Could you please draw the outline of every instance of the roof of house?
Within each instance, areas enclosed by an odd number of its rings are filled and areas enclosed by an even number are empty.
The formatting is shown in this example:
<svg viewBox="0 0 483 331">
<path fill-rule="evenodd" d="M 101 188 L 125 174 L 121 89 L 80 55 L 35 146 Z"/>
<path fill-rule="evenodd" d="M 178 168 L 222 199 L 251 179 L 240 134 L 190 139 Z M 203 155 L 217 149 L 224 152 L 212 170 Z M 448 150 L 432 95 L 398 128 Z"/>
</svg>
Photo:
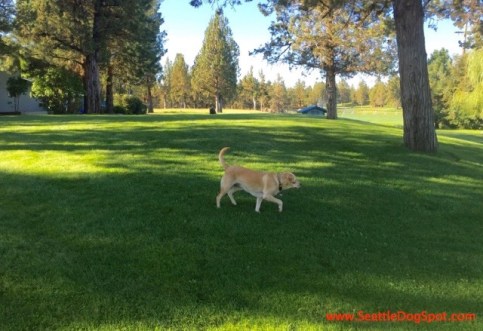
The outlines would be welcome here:
<svg viewBox="0 0 483 331">
<path fill-rule="evenodd" d="M 327 113 L 327 110 L 323 108 L 316 105 L 312 105 L 304 108 L 299 109 L 297 112 L 303 114 L 305 114 L 310 113 L 314 111 L 318 111 L 324 113 L 324 114 Z"/>
</svg>

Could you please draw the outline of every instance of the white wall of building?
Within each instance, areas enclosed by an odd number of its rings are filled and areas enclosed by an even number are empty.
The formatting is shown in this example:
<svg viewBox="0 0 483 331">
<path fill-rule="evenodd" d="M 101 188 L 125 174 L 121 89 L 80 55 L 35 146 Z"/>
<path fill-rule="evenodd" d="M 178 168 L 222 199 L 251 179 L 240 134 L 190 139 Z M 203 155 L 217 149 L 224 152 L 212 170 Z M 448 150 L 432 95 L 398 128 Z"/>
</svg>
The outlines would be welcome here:
<svg viewBox="0 0 483 331">
<path fill-rule="evenodd" d="M 15 111 L 14 106 L 14 99 L 10 97 L 6 88 L 8 79 L 10 75 L 4 72 L 0 72 L 0 112 L 11 112 Z M 30 89 L 27 93 L 20 96 L 19 105 L 19 110 L 21 113 L 25 113 L 46 112 L 39 104 L 38 100 L 30 96 Z"/>
</svg>

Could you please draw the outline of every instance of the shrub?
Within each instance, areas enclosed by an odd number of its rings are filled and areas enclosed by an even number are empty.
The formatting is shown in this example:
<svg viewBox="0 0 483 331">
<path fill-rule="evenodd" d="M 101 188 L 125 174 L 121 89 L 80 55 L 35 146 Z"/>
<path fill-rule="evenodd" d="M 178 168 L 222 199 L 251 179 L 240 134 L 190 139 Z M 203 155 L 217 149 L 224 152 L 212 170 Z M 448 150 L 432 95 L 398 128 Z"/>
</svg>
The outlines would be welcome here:
<svg viewBox="0 0 483 331">
<path fill-rule="evenodd" d="M 51 67 L 45 70 L 40 70 L 33 75 L 34 81 L 32 87 L 32 95 L 41 101 L 43 106 L 49 111 L 56 114 L 69 113 L 74 113 L 80 109 L 83 92 L 83 86 L 80 77 L 76 74 L 64 69 Z"/>
<path fill-rule="evenodd" d="M 142 100 L 137 97 L 131 95 L 121 94 L 114 94 L 114 113 L 133 114 L 147 114 L 147 107 L 142 101 Z"/>
<path fill-rule="evenodd" d="M 114 107 L 113 105 L 113 113 L 116 114 L 126 114 L 126 109 L 123 107 L 119 105 L 115 105 Z"/>
</svg>

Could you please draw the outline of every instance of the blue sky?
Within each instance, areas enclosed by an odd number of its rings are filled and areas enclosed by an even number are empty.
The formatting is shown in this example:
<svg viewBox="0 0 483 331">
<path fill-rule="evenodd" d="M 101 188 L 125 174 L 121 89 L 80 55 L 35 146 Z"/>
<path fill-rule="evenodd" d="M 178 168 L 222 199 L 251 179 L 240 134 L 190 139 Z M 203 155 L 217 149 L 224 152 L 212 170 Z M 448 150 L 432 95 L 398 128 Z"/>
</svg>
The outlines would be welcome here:
<svg viewBox="0 0 483 331">
<path fill-rule="evenodd" d="M 305 76 L 301 70 L 289 70 L 287 65 L 269 65 L 260 55 L 254 56 L 248 56 L 250 51 L 270 40 L 268 28 L 273 18 L 263 16 L 259 11 L 255 1 L 233 8 L 225 8 L 224 13 L 228 19 L 235 40 L 240 48 L 240 73 L 243 77 L 252 66 L 256 75 L 261 69 L 269 80 L 275 80 L 278 73 L 282 76 L 287 86 L 293 86 L 298 79 L 304 80 L 308 86 L 317 81 L 323 80 L 317 71 Z M 163 65 L 168 56 L 173 61 L 177 53 L 183 54 L 188 65 L 192 65 L 196 56 L 201 48 L 205 30 L 216 9 L 209 5 L 204 5 L 199 8 L 195 8 L 189 5 L 189 0 L 164 0 L 161 6 L 161 12 L 165 22 L 162 27 L 168 34 L 166 46 L 168 52 L 162 59 Z M 451 54 L 461 53 L 458 43 L 460 36 L 455 33 L 456 30 L 449 21 L 443 21 L 438 23 L 437 31 L 426 29 L 425 35 L 426 41 L 426 50 L 429 55 L 436 49 L 447 48 Z M 365 79 L 370 85 L 373 79 L 364 76 L 354 78 L 348 82 L 355 85 L 361 79 Z"/>
</svg>

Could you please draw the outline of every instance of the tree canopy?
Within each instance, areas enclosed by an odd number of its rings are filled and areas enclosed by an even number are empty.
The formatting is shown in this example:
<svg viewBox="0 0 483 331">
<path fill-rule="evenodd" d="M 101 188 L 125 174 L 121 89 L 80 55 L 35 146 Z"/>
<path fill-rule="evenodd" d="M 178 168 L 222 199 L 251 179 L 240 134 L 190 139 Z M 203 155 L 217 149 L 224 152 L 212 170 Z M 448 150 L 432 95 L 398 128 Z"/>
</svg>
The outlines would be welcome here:
<svg viewBox="0 0 483 331">
<path fill-rule="evenodd" d="M 25 49 L 24 54 L 31 58 L 39 59 L 52 65 L 77 73 L 83 78 L 85 98 L 84 108 L 88 112 L 97 113 L 101 111 L 101 90 L 100 67 L 115 57 L 136 77 L 144 77 L 147 84 L 155 80 L 147 73 L 159 71 L 159 58 L 163 55 L 160 27 L 162 20 L 158 14 L 159 4 L 158 0 L 142 0 L 138 1 L 118 0 L 105 1 L 101 0 L 87 1 L 65 0 L 17 0 L 16 33 Z"/>
</svg>

